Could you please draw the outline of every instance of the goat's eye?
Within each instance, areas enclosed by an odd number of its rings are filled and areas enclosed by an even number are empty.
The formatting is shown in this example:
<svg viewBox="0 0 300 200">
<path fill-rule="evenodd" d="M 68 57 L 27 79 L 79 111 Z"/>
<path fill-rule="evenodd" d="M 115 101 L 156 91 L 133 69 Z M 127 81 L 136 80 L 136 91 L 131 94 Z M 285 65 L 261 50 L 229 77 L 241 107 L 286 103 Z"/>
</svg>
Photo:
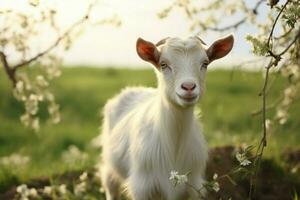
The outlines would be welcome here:
<svg viewBox="0 0 300 200">
<path fill-rule="evenodd" d="M 206 61 L 202 63 L 201 68 L 205 68 L 206 69 L 209 63 L 210 62 Z"/>
<path fill-rule="evenodd" d="M 169 67 L 167 64 L 168 63 L 162 62 L 160 64 L 161 69 L 165 69 Z"/>
</svg>

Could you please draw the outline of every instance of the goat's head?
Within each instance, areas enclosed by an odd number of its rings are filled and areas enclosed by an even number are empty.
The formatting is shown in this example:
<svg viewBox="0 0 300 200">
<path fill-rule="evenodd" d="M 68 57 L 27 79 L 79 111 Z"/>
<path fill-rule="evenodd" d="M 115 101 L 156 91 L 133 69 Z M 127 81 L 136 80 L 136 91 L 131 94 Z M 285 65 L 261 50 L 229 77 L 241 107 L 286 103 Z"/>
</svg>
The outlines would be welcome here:
<svg viewBox="0 0 300 200">
<path fill-rule="evenodd" d="M 184 107 L 194 105 L 200 98 L 203 94 L 205 89 L 205 76 L 208 65 L 213 61 L 227 55 L 232 50 L 234 39 L 232 35 L 219 39 L 213 43 L 210 47 L 207 47 L 201 39 L 197 37 L 191 37 L 185 40 L 177 38 L 167 38 L 156 44 L 146 41 L 140 38 L 137 41 L 136 47 L 138 55 L 144 60 L 154 65 L 156 69 L 159 82 L 159 86 L 162 91 L 164 96 L 171 102 Z"/>
</svg>

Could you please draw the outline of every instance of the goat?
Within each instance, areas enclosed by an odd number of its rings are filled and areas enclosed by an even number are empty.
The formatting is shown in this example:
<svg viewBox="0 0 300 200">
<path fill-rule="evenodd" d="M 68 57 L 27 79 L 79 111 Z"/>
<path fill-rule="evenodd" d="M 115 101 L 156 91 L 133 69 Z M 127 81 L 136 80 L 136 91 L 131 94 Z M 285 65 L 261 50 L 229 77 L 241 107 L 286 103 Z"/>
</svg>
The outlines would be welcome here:
<svg viewBox="0 0 300 200">
<path fill-rule="evenodd" d="M 194 106 L 205 93 L 205 76 L 208 64 L 215 60 L 224 57 L 232 50 L 234 38 L 230 35 L 216 41 L 208 48 L 203 41 L 196 37 L 190 37 L 184 40 L 177 38 L 167 38 L 156 45 L 139 37 L 136 44 L 137 53 L 141 59 L 151 63 L 154 67 L 158 82 L 158 88 L 133 87 L 125 89 L 115 97 L 108 101 L 104 108 L 104 119 L 102 131 L 102 156 L 101 179 L 107 200 L 114 200 L 119 198 L 121 188 L 125 188 L 129 196 L 134 200 L 164 199 L 169 200 L 185 199 L 190 198 L 194 200 L 198 198 L 197 193 L 184 184 L 174 187 L 169 179 L 170 170 L 175 170 L 182 174 L 190 171 L 189 183 L 200 189 L 204 181 L 204 175 L 208 153 L 206 142 L 202 134 L 202 129 L 194 111 Z"/>
</svg>

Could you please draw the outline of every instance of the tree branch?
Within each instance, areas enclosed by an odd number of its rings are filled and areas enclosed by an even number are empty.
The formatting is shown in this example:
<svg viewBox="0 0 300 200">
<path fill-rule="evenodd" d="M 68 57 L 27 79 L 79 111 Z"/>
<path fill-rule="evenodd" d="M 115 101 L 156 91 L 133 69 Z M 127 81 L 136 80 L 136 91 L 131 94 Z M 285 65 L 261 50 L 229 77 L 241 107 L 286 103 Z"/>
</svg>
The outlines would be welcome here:
<svg viewBox="0 0 300 200">
<path fill-rule="evenodd" d="M 38 59 L 48 53 L 56 47 L 68 36 L 69 36 L 72 31 L 78 26 L 83 23 L 88 19 L 89 15 L 89 13 L 86 14 L 86 15 L 76 22 L 69 28 L 59 37 L 57 38 L 55 42 L 46 49 L 45 50 L 41 52 L 29 59 L 18 64 L 14 66 L 13 67 L 14 70 L 16 70 L 21 67 L 25 66 Z"/>
<path fill-rule="evenodd" d="M 258 10 L 261 4 L 267 0 L 261 0 L 259 1 L 258 1 L 252 10 L 252 11 L 256 16 L 258 14 Z"/>
<path fill-rule="evenodd" d="M 279 36 L 275 37 L 274 38 L 278 40 L 284 38 L 290 34 L 292 32 L 293 28 L 290 28 L 288 31 Z"/>
<path fill-rule="evenodd" d="M 12 82 L 14 87 L 16 85 L 15 70 L 15 69 L 10 67 L 7 60 L 7 56 L 3 53 L 5 52 L 0 51 L 0 58 L 3 65 L 5 71 L 8 76 L 8 77 Z"/>
<path fill-rule="evenodd" d="M 300 35 L 300 29 L 299 29 L 296 35 L 292 41 L 282 52 L 277 55 L 280 56 L 281 56 L 287 52 L 297 41 L 298 39 L 299 41 Z"/>
<path fill-rule="evenodd" d="M 283 98 L 278 98 L 278 100 L 271 104 L 267 106 L 266 105 L 266 110 L 270 110 L 274 108 L 279 104 L 282 99 Z M 264 111 L 261 109 L 259 110 L 254 111 L 250 114 L 253 116 L 255 116 L 260 114 Z"/>
<path fill-rule="evenodd" d="M 220 28 L 216 27 L 209 27 L 204 24 L 206 23 L 202 23 L 200 24 L 204 29 L 213 31 L 222 32 L 232 29 L 236 29 L 247 21 L 247 16 L 245 16 L 245 17 L 238 21 L 234 23 Z M 254 7 L 254 8 L 248 10 L 251 12 L 256 15 L 258 14 L 258 10 L 260 6 L 265 0 L 262 0 L 258 1 Z"/>
<path fill-rule="evenodd" d="M 238 28 L 238 27 L 246 22 L 247 17 L 244 17 L 244 18 L 240 20 L 233 24 L 219 28 L 217 27 L 209 27 L 207 26 L 203 23 L 200 24 L 204 29 L 209 30 L 220 32 L 223 32 L 231 29 L 235 29 Z"/>
<path fill-rule="evenodd" d="M 270 46 L 270 42 L 273 35 L 274 30 L 277 23 L 283 11 L 286 7 L 290 1 L 291 0 L 287 0 L 286 2 L 280 10 L 277 16 L 276 17 L 270 32 L 267 43 L 268 47 Z"/>
<path fill-rule="evenodd" d="M 6 73 L 9 78 L 12 81 L 14 88 L 17 82 L 16 75 L 16 71 L 20 68 L 29 64 L 33 62 L 47 54 L 52 50 L 58 46 L 63 40 L 69 36 L 74 29 L 83 23 L 87 20 L 88 20 L 90 13 L 95 3 L 91 3 L 93 4 L 90 4 L 87 10 L 85 15 L 68 28 L 65 32 L 54 41 L 54 43 L 44 50 L 32 57 L 13 66 L 11 66 L 8 62 L 6 54 L 2 51 L 0 51 L 0 60 L 2 63 Z"/>
</svg>

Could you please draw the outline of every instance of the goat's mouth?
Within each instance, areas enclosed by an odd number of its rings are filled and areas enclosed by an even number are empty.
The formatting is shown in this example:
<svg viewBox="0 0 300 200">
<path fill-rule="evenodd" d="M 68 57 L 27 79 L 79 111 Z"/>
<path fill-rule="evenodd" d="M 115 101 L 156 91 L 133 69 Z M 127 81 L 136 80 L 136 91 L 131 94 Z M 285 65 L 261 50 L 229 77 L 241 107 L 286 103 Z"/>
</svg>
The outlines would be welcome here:
<svg viewBox="0 0 300 200">
<path fill-rule="evenodd" d="M 186 95 L 182 96 L 184 95 L 178 95 L 180 94 L 176 93 L 178 97 L 182 100 L 184 100 L 186 102 L 194 102 L 197 98 L 199 96 L 195 95 Z"/>
</svg>

